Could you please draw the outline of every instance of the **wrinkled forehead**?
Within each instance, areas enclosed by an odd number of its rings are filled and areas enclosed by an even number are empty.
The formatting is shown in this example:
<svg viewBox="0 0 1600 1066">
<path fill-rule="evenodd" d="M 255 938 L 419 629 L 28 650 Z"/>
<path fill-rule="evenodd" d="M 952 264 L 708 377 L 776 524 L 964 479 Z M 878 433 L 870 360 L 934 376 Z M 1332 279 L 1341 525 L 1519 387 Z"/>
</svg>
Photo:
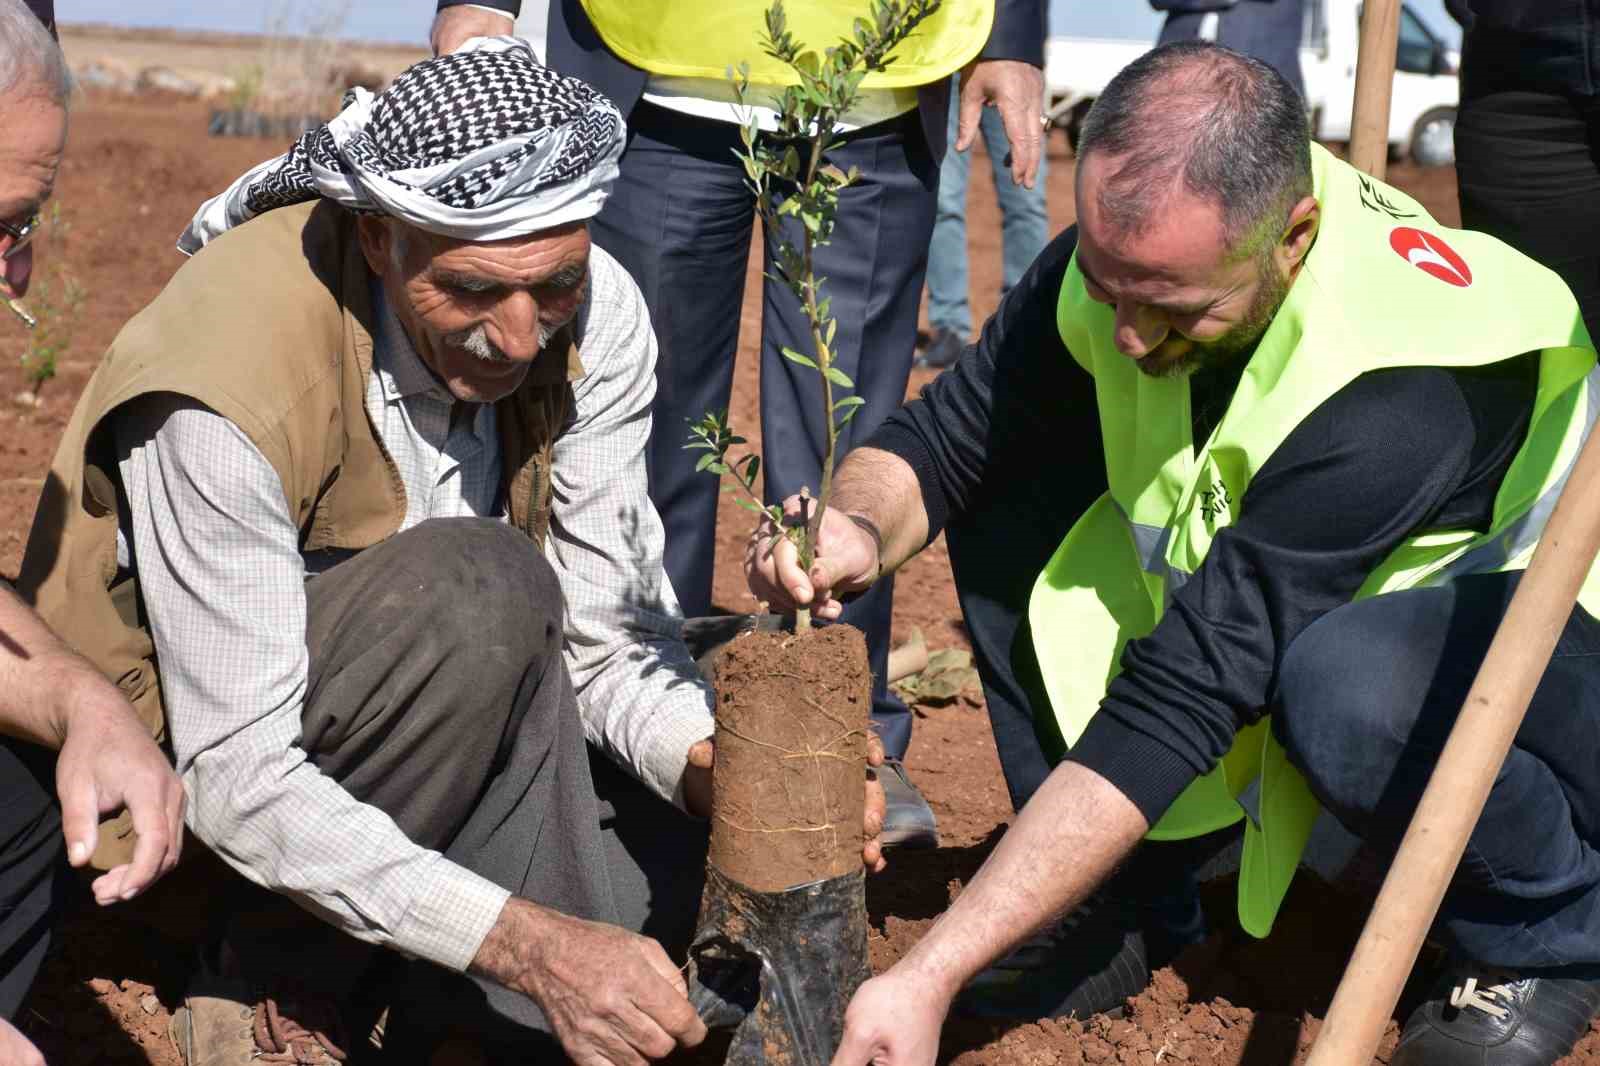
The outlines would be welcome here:
<svg viewBox="0 0 1600 1066">
<path fill-rule="evenodd" d="M 1195 282 L 1204 281 L 1232 265 L 1221 205 L 1189 191 L 1178 176 L 1163 177 L 1157 185 L 1123 182 L 1118 159 L 1091 152 L 1079 161 L 1076 177 L 1076 202 L 1080 239 L 1080 255 L 1101 262 L 1104 272 Z"/>
</svg>

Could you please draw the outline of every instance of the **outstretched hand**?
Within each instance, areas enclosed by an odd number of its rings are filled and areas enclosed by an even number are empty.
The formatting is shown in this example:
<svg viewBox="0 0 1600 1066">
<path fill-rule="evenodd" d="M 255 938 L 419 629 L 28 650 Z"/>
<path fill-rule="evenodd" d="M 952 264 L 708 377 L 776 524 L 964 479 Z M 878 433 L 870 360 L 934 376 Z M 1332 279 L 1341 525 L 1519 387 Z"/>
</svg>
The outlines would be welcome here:
<svg viewBox="0 0 1600 1066">
<path fill-rule="evenodd" d="M 512 897 L 472 962 L 474 970 L 530 997 L 543 1010 L 570 1061 L 579 1066 L 642 1066 L 648 1059 L 662 1059 L 679 1048 L 696 1046 L 708 1031 L 688 999 L 685 978 L 656 941 L 613 925 L 579 919 Z"/>
<path fill-rule="evenodd" d="M 116 688 L 95 674 L 91 684 L 79 688 L 65 714 L 66 732 L 56 765 L 56 782 L 69 861 L 75 868 L 87 865 L 98 843 L 100 817 L 125 807 L 130 813 L 137 841 L 131 862 L 116 867 L 95 880 L 92 887 L 97 903 L 104 905 L 132 899 L 177 865 L 182 849 L 186 796 L 179 778 L 134 711 Z"/>
<path fill-rule="evenodd" d="M 892 969 L 886 973 L 867 982 L 858 990 L 847 1009 L 844 1036 L 830 1066 L 933 1066 L 938 1050 L 941 1031 L 950 1001 L 948 996 L 936 993 L 923 982 Z"/>
<path fill-rule="evenodd" d="M 842 599 L 866 589 L 878 578 L 880 570 L 879 545 L 870 533 L 837 508 L 830 508 L 824 515 L 810 574 L 800 567 L 798 549 L 789 536 L 776 534 L 766 522 L 754 531 L 746 545 L 745 570 L 751 593 L 782 613 L 808 607 L 817 619 L 836 620 L 843 609 Z M 803 524 L 801 496 L 795 495 L 784 501 L 785 524 L 788 529 Z M 814 499 L 805 505 L 815 507 Z"/>
</svg>

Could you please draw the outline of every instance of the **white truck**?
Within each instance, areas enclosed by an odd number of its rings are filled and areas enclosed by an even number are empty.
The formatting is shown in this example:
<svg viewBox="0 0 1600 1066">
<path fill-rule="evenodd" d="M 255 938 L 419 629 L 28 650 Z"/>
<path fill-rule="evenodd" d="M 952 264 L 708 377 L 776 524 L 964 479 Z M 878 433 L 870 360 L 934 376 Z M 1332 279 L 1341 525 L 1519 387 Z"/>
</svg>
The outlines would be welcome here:
<svg viewBox="0 0 1600 1066">
<path fill-rule="evenodd" d="M 1388 139 L 1395 154 L 1427 166 L 1453 163 L 1453 133 L 1460 88 L 1456 72 L 1460 57 L 1435 35 L 1409 6 L 1402 6 Z M 1300 57 L 1314 136 L 1319 140 L 1346 141 L 1350 136 L 1358 39 L 1359 3 L 1355 0 L 1306 0 L 1306 17 Z M 1047 40 L 1045 73 L 1050 117 L 1074 145 L 1081 122 L 1098 93 L 1117 72 L 1152 47 L 1154 42 L 1054 35 Z"/>
</svg>

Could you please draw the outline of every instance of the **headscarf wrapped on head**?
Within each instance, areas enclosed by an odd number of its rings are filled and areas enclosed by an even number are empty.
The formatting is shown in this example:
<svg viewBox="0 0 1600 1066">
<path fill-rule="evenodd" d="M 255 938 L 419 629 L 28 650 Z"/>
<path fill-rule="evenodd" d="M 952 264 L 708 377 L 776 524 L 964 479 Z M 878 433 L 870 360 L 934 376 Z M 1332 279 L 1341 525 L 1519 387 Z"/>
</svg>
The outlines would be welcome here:
<svg viewBox="0 0 1600 1066">
<path fill-rule="evenodd" d="M 480 242 L 520 236 L 592 217 L 600 210 L 617 175 L 626 129 L 621 115 L 609 100 L 582 81 L 560 75 L 540 64 L 530 45 L 517 37 L 471 39 L 458 51 L 412 65 L 379 95 L 357 87 L 346 96 L 344 109 L 325 126 L 305 133 L 285 155 L 258 165 L 202 206 L 177 244 L 180 251 L 191 255 L 223 232 L 269 210 L 322 197 L 359 212 L 387 215 L 434 234 Z"/>
</svg>

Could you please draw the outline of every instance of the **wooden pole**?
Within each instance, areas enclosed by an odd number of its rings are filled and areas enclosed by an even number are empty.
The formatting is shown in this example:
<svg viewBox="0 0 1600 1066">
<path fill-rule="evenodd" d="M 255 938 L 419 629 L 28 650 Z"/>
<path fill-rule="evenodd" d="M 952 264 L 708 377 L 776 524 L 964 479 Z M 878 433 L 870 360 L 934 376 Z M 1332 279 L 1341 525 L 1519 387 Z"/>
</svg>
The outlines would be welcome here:
<svg viewBox="0 0 1600 1066">
<path fill-rule="evenodd" d="M 1306 1066 L 1355 1066 L 1370 1063 L 1405 982 L 1565 624 L 1600 543 L 1600 436 L 1590 435 L 1464 703 L 1343 976 Z"/>
<path fill-rule="evenodd" d="M 1364 0 L 1361 18 L 1350 148 L 1350 162 L 1357 168 L 1381 180 L 1385 178 L 1391 98 L 1395 68 L 1401 0 Z"/>
</svg>

